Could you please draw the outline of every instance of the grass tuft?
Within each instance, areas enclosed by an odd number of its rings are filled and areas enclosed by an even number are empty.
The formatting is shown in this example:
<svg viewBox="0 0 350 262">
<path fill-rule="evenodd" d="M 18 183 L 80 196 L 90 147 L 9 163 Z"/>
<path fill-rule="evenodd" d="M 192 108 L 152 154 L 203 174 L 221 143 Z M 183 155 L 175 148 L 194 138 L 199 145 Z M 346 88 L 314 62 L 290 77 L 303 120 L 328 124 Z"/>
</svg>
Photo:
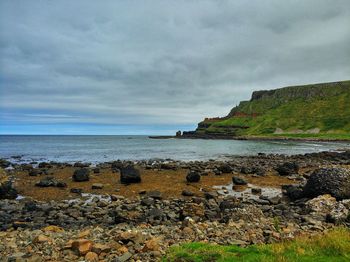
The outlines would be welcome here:
<svg viewBox="0 0 350 262">
<path fill-rule="evenodd" d="M 337 262 L 350 261 L 350 230 L 347 228 L 339 227 L 325 233 L 313 236 L 308 236 L 298 237 L 292 241 L 286 241 L 279 243 L 260 245 L 254 245 L 243 248 L 236 246 L 225 246 L 203 243 L 189 243 L 178 246 L 171 247 L 163 261 L 166 262 L 213 262 L 244 261 L 251 262 L 255 261 L 270 262 L 290 262 L 294 261 L 307 262 L 311 262 L 315 261 L 322 262 L 330 261 Z"/>
</svg>

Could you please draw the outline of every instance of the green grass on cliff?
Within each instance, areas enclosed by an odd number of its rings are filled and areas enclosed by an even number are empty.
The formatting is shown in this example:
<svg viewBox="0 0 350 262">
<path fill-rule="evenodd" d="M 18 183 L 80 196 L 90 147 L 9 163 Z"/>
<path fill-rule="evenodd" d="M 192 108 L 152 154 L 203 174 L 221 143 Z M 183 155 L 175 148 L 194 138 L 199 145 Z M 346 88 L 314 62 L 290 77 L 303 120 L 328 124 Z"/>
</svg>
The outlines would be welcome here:
<svg viewBox="0 0 350 262">
<path fill-rule="evenodd" d="M 243 248 L 235 246 L 224 246 L 201 243 L 190 243 L 175 247 L 171 247 L 163 261 L 182 262 L 226 262 L 231 261 L 258 262 L 292 262 L 296 261 L 301 262 L 324 262 L 328 261 L 337 262 L 350 261 L 350 232 L 348 228 L 337 228 L 327 233 L 311 237 L 299 237 L 292 241 L 272 244 L 260 245 L 254 245 Z"/>
<path fill-rule="evenodd" d="M 198 131 L 209 133 L 221 133 L 238 126 L 243 127 L 250 127 L 246 129 L 235 129 L 238 136 L 266 136 L 273 135 L 277 128 L 284 130 L 279 136 L 294 137 L 307 138 L 311 137 L 329 139 L 340 137 L 348 140 L 350 136 L 350 81 L 345 81 L 338 85 L 322 84 L 278 89 L 275 94 L 247 102 L 243 102 L 231 111 L 231 116 L 224 120 L 218 121 L 214 121 L 207 129 Z M 236 112 L 247 114 L 248 116 L 244 117 L 237 117 L 232 115 Z M 319 134 L 308 133 L 308 131 L 316 128 L 320 130 Z M 254 114 L 259 115 L 255 117 L 250 117 L 249 114 Z M 297 130 L 303 130 L 302 134 L 298 134 Z"/>
</svg>

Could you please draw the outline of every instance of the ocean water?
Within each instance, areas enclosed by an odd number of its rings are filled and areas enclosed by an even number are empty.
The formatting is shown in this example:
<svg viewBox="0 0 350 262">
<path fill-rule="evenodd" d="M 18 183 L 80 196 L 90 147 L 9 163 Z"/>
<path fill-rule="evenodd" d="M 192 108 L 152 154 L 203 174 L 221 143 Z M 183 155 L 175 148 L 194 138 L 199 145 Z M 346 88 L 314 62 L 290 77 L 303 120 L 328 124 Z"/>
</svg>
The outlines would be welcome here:
<svg viewBox="0 0 350 262">
<path fill-rule="evenodd" d="M 350 143 L 320 142 L 269 141 L 254 141 L 220 140 L 182 139 L 151 139 L 146 136 L 40 136 L 0 135 L 0 157 L 19 162 L 40 161 L 50 161 L 69 162 L 84 161 L 96 163 L 120 159 L 123 160 L 138 160 L 158 158 L 163 159 L 186 160 L 196 160 L 223 159 L 238 155 L 255 155 L 259 153 L 289 154 L 299 154 L 332 150 L 350 149 Z M 13 158 L 13 156 L 21 156 L 21 159 Z"/>
</svg>

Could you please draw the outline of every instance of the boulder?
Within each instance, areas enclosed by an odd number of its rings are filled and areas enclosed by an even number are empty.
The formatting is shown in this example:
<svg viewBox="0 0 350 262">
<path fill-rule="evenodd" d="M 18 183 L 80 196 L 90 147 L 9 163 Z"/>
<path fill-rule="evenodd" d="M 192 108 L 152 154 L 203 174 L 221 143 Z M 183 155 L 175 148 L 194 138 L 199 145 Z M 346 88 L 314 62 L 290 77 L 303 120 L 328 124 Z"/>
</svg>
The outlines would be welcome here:
<svg viewBox="0 0 350 262">
<path fill-rule="evenodd" d="M 305 196 L 310 197 L 316 197 L 325 194 L 329 194 L 339 200 L 346 199 L 350 198 L 350 170 L 343 168 L 322 168 L 316 170 L 312 173 L 305 186 L 303 192 Z"/>
<path fill-rule="evenodd" d="M 233 175 L 232 180 L 235 185 L 247 185 L 247 181 L 239 177 L 235 176 L 234 177 Z"/>
<path fill-rule="evenodd" d="M 299 169 L 299 165 L 297 163 L 293 162 L 287 162 L 280 165 L 276 168 L 276 171 L 280 174 L 278 175 L 284 176 L 288 176 L 293 175 L 298 173 Z"/>
<path fill-rule="evenodd" d="M 4 159 L 0 159 L 0 167 L 2 168 L 6 168 L 10 166 L 12 164 L 10 162 Z"/>
<path fill-rule="evenodd" d="M 140 183 L 141 181 L 140 171 L 134 167 L 130 165 L 129 166 L 120 168 L 120 182 L 123 184 Z"/>
<path fill-rule="evenodd" d="M 190 170 L 187 175 L 186 178 L 187 182 L 192 183 L 199 182 L 201 178 L 201 176 L 199 172 L 194 170 Z"/>
<path fill-rule="evenodd" d="M 335 198 L 328 194 L 324 194 L 326 195 L 321 195 L 306 202 L 305 205 L 306 209 L 312 217 L 334 223 L 339 223 L 345 221 L 348 217 L 349 211 L 343 203 L 337 202 Z"/>
<path fill-rule="evenodd" d="M 303 186 L 298 184 L 291 184 L 289 185 L 282 185 L 282 190 L 283 194 L 285 194 L 289 199 L 294 200 L 300 199 L 304 197 Z"/>
<path fill-rule="evenodd" d="M 90 181 L 89 180 L 89 169 L 85 168 L 80 168 L 82 169 L 75 170 L 72 179 L 73 177 L 73 181 L 78 182 Z"/>
<path fill-rule="evenodd" d="M 13 186 L 11 181 L 5 181 L 1 183 L 0 184 L 0 199 L 16 199 L 18 195 L 18 193 L 17 191 Z"/>
<path fill-rule="evenodd" d="M 223 173 L 231 173 L 232 171 L 232 167 L 228 164 L 225 163 L 225 164 L 220 165 L 217 169 Z"/>
</svg>

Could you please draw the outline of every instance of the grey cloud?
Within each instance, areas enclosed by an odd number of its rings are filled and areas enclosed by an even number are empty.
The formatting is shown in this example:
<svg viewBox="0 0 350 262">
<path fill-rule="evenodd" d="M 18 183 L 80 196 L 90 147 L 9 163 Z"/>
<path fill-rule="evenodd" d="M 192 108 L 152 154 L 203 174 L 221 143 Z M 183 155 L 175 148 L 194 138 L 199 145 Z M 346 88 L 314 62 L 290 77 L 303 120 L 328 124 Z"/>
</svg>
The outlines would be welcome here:
<svg viewBox="0 0 350 262">
<path fill-rule="evenodd" d="M 239 100 L 249 99 L 252 90 L 275 88 L 289 85 L 349 79 L 350 67 L 350 2 L 346 0 L 269 1 L 105 1 L 101 4 L 94 1 L 28 1 L 2 0 L 0 4 L 0 109 L 7 112 L 6 118 L 0 114 L 0 119 L 11 120 L 19 123 L 29 118 L 18 111 L 30 113 L 33 122 L 119 124 L 143 123 L 147 124 L 184 124 L 195 123 L 207 116 L 225 115 Z"/>
</svg>

